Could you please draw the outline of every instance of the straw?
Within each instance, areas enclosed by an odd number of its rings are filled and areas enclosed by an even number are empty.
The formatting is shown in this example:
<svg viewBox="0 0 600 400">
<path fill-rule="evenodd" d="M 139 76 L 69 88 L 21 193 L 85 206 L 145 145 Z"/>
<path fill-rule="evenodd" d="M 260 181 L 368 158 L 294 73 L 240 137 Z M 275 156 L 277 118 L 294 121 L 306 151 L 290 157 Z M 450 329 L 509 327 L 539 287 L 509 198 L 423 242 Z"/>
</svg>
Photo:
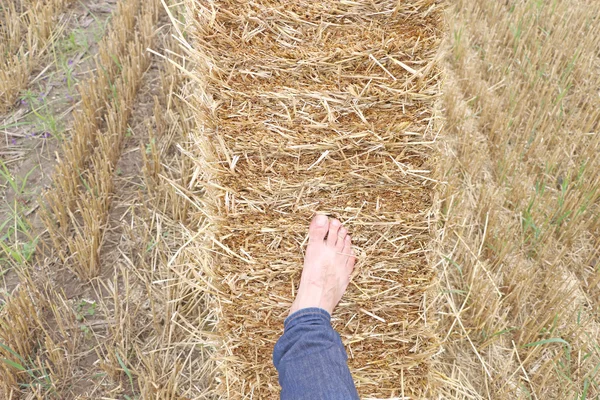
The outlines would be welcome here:
<svg viewBox="0 0 600 400">
<path fill-rule="evenodd" d="M 350 365 L 359 393 L 364 397 L 425 396 L 431 357 L 439 349 L 431 320 L 426 314 L 426 294 L 435 275 L 426 258 L 434 180 L 428 177 L 434 121 L 433 107 L 439 94 L 439 71 L 436 65 L 440 32 L 440 6 L 437 1 L 273 1 L 247 2 L 202 0 L 189 4 L 188 16 L 194 16 L 187 40 L 191 45 L 190 55 L 196 66 L 192 74 L 196 83 L 189 100 L 197 110 L 198 131 L 189 133 L 193 142 L 196 184 L 204 189 L 196 201 L 202 203 L 210 233 L 202 245 L 211 268 L 205 283 L 212 296 L 211 313 L 220 342 L 213 358 L 218 368 L 216 394 L 230 398 L 277 399 L 279 388 L 271 357 L 299 281 L 308 223 L 317 211 L 340 219 L 350 231 L 359 256 L 355 275 L 332 320 L 346 347 Z"/>
</svg>

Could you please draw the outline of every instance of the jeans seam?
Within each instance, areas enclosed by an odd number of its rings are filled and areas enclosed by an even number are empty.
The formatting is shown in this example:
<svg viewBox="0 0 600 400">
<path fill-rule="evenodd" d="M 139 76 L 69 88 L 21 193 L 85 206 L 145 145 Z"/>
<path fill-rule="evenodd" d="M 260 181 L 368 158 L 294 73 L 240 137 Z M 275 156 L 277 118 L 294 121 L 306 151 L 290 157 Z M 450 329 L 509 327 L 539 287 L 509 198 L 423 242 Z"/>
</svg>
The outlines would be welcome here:
<svg viewBox="0 0 600 400">
<path fill-rule="evenodd" d="M 309 311 L 303 312 L 303 310 L 300 310 L 294 313 L 284 321 L 284 325 L 288 325 L 293 321 L 300 317 L 310 315 L 318 315 L 323 317 L 326 318 L 326 315 L 322 314 L 328 312 L 324 310 L 322 312 L 320 311 Z"/>
</svg>

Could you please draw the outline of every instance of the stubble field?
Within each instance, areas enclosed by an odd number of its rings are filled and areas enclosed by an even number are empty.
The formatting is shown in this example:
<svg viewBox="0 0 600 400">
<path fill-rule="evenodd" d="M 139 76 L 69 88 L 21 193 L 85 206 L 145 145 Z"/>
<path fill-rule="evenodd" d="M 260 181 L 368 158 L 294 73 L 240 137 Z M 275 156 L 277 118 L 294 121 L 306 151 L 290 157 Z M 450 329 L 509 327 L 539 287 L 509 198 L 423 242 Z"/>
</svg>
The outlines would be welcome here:
<svg viewBox="0 0 600 400">
<path fill-rule="evenodd" d="M 247 2 L 243 7 L 227 1 L 53 0 L 0 0 L 0 397 L 8 399 L 148 399 L 277 398 L 278 388 L 268 352 L 279 332 L 298 275 L 307 221 L 316 210 L 341 218 L 355 236 L 360 269 L 333 319 L 348 349 L 352 371 L 363 398 L 496 399 L 594 399 L 600 395 L 597 376 L 600 364 L 600 3 L 557 0 L 457 1 L 450 5 L 435 0 L 387 1 Z"/>
</svg>

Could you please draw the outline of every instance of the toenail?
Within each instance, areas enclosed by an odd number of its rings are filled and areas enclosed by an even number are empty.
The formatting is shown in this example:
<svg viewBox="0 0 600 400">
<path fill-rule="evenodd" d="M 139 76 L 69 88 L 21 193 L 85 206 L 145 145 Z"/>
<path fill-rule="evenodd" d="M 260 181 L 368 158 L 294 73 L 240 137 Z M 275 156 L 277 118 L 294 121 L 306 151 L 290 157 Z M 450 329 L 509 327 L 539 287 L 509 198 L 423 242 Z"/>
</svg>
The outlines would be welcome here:
<svg viewBox="0 0 600 400">
<path fill-rule="evenodd" d="M 328 220 L 328 217 L 325 215 L 320 214 L 315 217 L 315 224 L 319 226 L 323 226 L 327 224 Z"/>
<path fill-rule="evenodd" d="M 337 220 L 334 220 L 331 222 L 333 223 L 331 224 L 337 226 L 342 224 Z"/>
</svg>

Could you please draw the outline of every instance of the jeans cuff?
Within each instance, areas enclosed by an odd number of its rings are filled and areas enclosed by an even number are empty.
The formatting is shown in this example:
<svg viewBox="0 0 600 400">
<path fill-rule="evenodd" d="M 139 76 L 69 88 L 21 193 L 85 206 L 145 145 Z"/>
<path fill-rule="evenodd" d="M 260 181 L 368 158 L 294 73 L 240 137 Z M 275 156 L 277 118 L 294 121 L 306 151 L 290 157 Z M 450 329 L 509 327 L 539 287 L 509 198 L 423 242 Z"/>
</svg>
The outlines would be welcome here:
<svg viewBox="0 0 600 400">
<path fill-rule="evenodd" d="M 287 317 L 284 322 L 284 329 L 290 328 L 293 323 L 299 319 L 306 319 L 306 317 L 320 319 L 330 325 L 331 316 L 325 309 L 314 307 L 310 308 L 301 309 L 295 312 Z"/>
</svg>

